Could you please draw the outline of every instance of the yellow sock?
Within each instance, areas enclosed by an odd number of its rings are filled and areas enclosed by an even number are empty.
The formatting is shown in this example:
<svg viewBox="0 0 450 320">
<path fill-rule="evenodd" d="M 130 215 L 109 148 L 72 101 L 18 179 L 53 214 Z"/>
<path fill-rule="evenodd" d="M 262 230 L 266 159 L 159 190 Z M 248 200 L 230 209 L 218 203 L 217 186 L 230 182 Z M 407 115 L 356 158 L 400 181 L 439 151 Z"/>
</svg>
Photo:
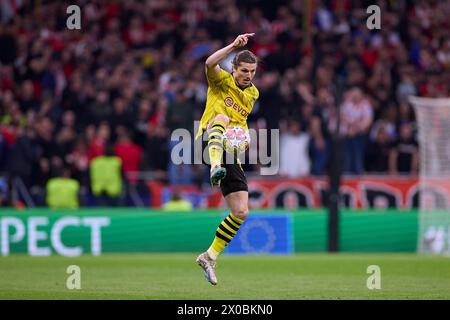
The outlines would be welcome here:
<svg viewBox="0 0 450 320">
<path fill-rule="evenodd" d="M 212 125 L 211 129 L 209 131 L 208 149 L 211 165 L 212 167 L 221 165 L 222 158 L 223 152 L 223 134 L 226 129 L 226 124 L 220 121 L 215 121 Z"/>
<path fill-rule="evenodd" d="M 221 253 L 222 253 L 225 248 L 232 239 L 239 229 L 243 221 L 235 216 L 231 212 L 221 223 L 217 229 L 215 237 L 211 245 L 208 250 L 208 254 L 215 259 Z"/>
</svg>

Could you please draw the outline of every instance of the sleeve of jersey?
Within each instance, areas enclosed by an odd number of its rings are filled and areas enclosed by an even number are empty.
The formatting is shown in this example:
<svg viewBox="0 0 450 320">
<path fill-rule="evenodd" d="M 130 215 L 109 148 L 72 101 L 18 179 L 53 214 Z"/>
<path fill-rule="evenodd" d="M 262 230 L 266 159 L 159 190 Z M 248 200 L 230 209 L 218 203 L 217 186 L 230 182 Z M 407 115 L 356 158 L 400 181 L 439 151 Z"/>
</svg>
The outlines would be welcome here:
<svg viewBox="0 0 450 320">
<path fill-rule="evenodd" d="M 224 86 L 228 77 L 229 73 L 222 69 L 220 69 L 220 72 L 216 74 L 212 71 L 208 71 L 208 69 L 206 69 L 205 74 L 206 72 L 206 76 L 209 86 L 212 88 L 220 88 Z"/>
<path fill-rule="evenodd" d="M 259 96 L 259 91 L 255 86 L 254 88 L 253 97 L 255 102 L 258 100 Z"/>
</svg>

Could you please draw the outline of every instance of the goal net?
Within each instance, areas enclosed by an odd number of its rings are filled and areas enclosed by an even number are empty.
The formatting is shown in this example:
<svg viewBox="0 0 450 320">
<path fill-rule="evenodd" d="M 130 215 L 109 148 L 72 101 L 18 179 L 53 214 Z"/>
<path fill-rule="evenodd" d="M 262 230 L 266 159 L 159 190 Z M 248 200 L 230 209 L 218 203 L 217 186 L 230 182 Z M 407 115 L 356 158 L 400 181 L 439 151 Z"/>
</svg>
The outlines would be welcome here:
<svg viewBox="0 0 450 320">
<path fill-rule="evenodd" d="M 409 97 L 416 114 L 418 130 L 418 139 L 420 151 L 419 196 L 419 230 L 417 247 L 419 253 L 444 254 L 450 254 L 450 98 L 435 98 Z"/>
</svg>

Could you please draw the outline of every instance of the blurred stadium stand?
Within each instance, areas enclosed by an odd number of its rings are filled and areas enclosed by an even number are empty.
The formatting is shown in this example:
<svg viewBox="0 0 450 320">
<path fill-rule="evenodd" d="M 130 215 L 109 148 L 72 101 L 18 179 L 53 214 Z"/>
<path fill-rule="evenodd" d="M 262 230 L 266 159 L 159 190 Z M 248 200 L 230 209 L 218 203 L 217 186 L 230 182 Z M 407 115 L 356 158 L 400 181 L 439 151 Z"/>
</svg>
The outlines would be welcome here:
<svg viewBox="0 0 450 320">
<path fill-rule="evenodd" d="M 260 99 L 249 118 L 249 126 L 255 128 L 280 129 L 282 143 L 303 147 L 304 157 L 289 157 L 281 151 L 280 158 L 288 161 L 282 165 L 300 170 L 281 170 L 279 176 L 259 177 L 258 166 L 246 164 L 254 206 L 322 206 L 320 191 L 328 166 L 330 135 L 337 118 L 332 87 L 337 77 L 343 78 L 346 84 L 341 107 L 345 171 L 349 176 L 343 190 L 348 191 L 347 206 L 412 207 L 418 166 L 415 117 L 407 96 L 448 97 L 450 81 L 449 1 L 378 1 L 382 13 L 380 30 L 368 30 L 366 8 L 374 1 L 306 1 L 296 0 L 274 1 L 209 1 L 205 0 L 141 1 L 41 1 L 13 0 L 0 3 L 0 205 L 5 206 L 44 206 L 46 182 L 64 168 L 70 168 L 72 178 L 80 182 L 80 206 L 93 206 L 97 204 L 91 192 L 89 170 L 91 160 L 104 153 L 107 144 L 113 144 L 116 155 L 122 159 L 125 192 L 123 206 L 157 206 L 170 198 L 170 189 L 177 184 L 185 185 L 183 193 L 196 207 L 217 206 L 217 193 L 210 193 L 207 166 L 194 165 L 182 170 L 170 163 L 170 133 L 179 127 L 193 131 L 193 121 L 199 119 L 203 111 L 206 97 L 206 83 L 203 64 L 207 56 L 243 32 L 256 32 L 248 47 L 261 59 L 255 82 L 260 91 Z M 66 7 L 78 3 L 82 13 L 82 30 L 67 30 L 66 25 Z M 269 191 L 290 181 L 293 187 L 279 199 Z M 364 120 L 367 126 L 355 128 L 354 124 Z"/>
</svg>

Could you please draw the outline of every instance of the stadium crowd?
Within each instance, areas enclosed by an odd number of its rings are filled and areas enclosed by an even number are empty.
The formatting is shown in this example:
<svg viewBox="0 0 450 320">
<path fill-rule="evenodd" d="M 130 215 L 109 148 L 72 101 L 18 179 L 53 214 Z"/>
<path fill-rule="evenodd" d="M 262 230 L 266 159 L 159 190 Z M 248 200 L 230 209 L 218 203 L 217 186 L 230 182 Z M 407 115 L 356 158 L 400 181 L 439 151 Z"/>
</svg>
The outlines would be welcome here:
<svg viewBox="0 0 450 320">
<path fill-rule="evenodd" d="M 204 73 L 204 61 L 209 54 L 233 40 L 238 33 L 251 32 L 257 34 L 247 45 L 260 59 L 255 85 L 259 88 L 260 98 L 249 118 L 249 126 L 255 128 L 280 129 L 280 176 L 325 175 L 330 154 L 331 137 L 336 129 L 337 97 L 341 97 L 339 108 L 341 114 L 340 133 L 343 138 L 345 172 L 352 174 L 374 173 L 415 174 L 418 167 L 415 117 L 407 96 L 448 97 L 450 80 L 450 1 L 378 1 L 381 12 L 381 29 L 368 30 L 366 9 L 372 1 L 321 1 L 287 0 L 281 1 L 163 0 L 19 1 L 3 1 L 0 10 L 0 187 L 6 195 L 14 177 L 19 177 L 27 188 L 44 187 L 49 179 L 67 172 L 84 187 L 89 187 L 89 167 L 92 159 L 104 154 L 109 146 L 122 161 L 122 172 L 128 176 L 137 171 L 153 172 L 155 178 L 172 183 L 202 183 L 208 175 L 206 166 L 176 166 L 170 162 L 170 133 L 182 127 L 193 133 L 193 121 L 199 119 L 204 109 L 207 85 Z M 68 30 L 66 7 L 76 3 L 81 7 L 81 30 Z M 231 58 L 222 66 L 229 69 Z M 295 149 L 299 156 L 288 156 Z"/>
</svg>

